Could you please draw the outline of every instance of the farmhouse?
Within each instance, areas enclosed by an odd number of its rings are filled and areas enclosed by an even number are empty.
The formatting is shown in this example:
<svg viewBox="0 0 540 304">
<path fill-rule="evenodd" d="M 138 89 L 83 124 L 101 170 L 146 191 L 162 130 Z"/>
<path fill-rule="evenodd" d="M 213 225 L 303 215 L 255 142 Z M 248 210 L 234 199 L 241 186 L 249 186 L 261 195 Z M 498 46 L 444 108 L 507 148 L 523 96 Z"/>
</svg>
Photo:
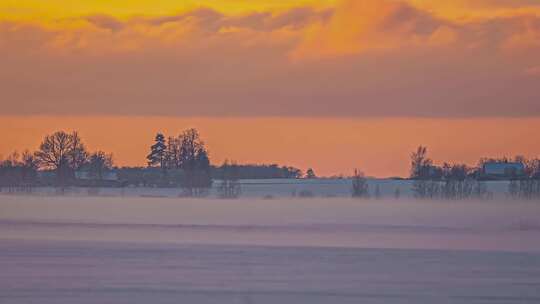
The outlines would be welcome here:
<svg viewBox="0 0 540 304">
<path fill-rule="evenodd" d="M 75 181 L 78 186 L 114 186 L 118 184 L 119 180 L 117 172 L 108 170 L 98 174 L 87 171 L 75 171 Z"/>
<path fill-rule="evenodd" d="M 525 168 L 523 164 L 518 162 L 486 162 L 482 168 L 482 172 L 484 176 L 489 178 L 506 179 L 518 177 L 521 177 L 525 175 Z"/>
</svg>

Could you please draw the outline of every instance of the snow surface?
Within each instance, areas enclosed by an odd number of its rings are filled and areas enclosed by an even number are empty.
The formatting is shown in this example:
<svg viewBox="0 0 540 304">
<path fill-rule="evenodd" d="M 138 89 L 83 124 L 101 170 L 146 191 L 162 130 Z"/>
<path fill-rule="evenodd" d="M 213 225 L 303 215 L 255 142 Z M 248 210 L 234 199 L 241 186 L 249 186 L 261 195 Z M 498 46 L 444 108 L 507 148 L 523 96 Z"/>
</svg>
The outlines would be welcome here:
<svg viewBox="0 0 540 304">
<path fill-rule="evenodd" d="M 331 198 L 339 197 L 348 199 L 351 195 L 352 180 L 348 179 L 258 179 L 254 180 L 241 180 L 240 182 L 242 191 L 241 198 L 256 199 L 268 196 L 275 198 L 289 198 L 295 194 L 298 196 L 301 192 L 310 192 L 314 197 Z M 177 188 L 130 187 L 125 189 L 117 188 L 100 188 L 99 196 L 132 197 L 178 197 L 182 191 Z M 412 187 L 414 181 L 408 180 L 378 179 L 368 179 L 369 191 L 373 195 L 378 185 L 382 197 L 393 198 L 396 190 L 399 189 L 402 198 L 413 198 Z M 490 181 L 485 183 L 488 191 L 497 199 L 503 199 L 507 196 L 509 181 Z M 55 195 L 56 188 L 51 188 L 44 187 L 33 189 L 35 195 Z M 88 194 L 88 189 L 82 188 L 67 189 L 66 196 L 82 196 Z M 208 197 L 217 197 L 217 191 L 220 181 L 216 179 Z"/>
<path fill-rule="evenodd" d="M 540 203 L 498 200 L 457 202 L 400 200 L 361 201 L 343 198 L 296 199 L 291 198 L 223 200 L 136 197 L 38 196 L 0 196 L 0 303 L 273 303 L 540 303 Z"/>
</svg>

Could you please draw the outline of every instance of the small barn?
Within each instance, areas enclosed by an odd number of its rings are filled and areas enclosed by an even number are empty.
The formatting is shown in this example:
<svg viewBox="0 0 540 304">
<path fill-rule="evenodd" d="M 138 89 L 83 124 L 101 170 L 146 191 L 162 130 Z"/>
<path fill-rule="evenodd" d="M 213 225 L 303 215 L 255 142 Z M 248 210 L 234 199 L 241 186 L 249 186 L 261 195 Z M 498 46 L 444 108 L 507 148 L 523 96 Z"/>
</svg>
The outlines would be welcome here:
<svg viewBox="0 0 540 304">
<path fill-rule="evenodd" d="M 119 180 L 117 172 L 113 171 L 107 171 L 103 172 L 97 176 L 97 174 L 86 171 L 76 171 L 75 174 L 76 184 L 80 186 L 115 186 L 118 184 Z"/>
</svg>

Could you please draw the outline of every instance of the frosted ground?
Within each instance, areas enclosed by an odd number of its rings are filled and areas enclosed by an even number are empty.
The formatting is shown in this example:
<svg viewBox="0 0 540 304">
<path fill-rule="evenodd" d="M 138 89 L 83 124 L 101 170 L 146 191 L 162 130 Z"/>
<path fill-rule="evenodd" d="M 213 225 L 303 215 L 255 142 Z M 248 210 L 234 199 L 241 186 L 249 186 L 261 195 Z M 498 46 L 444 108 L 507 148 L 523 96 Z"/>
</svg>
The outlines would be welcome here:
<svg viewBox="0 0 540 304">
<path fill-rule="evenodd" d="M 351 180 L 347 179 L 314 179 L 310 180 L 302 179 L 259 179 L 255 180 L 241 180 L 242 198 L 261 198 L 266 196 L 270 196 L 274 198 L 289 198 L 295 194 L 298 195 L 303 191 L 308 192 L 317 197 L 338 197 L 347 198 L 351 196 Z M 100 195 L 105 196 L 125 196 L 129 197 L 152 196 L 177 197 L 181 191 L 174 188 L 166 189 L 160 188 L 136 187 L 124 188 L 126 189 L 110 188 L 104 188 L 100 189 Z M 413 182 L 408 180 L 378 179 L 370 179 L 368 182 L 372 195 L 378 185 L 380 191 L 384 196 L 393 197 L 396 189 L 399 189 L 402 198 L 412 197 L 411 189 Z M 505 198 L 508 187 L 508 182 L 504 181 L 486 182 L 487 190 L 497 198 Z M 40 188 L 34 190 L 36 194 L 45 195 L 55 195 L 55 188 Z M 68 194 L 78 196 L 87 194 L 87 189 L 81 188 L 72 189 Z M 215 181 L 213 189 L 211 189 L 209 197 L 217 197 L 217 187 L 220 181 Z"/>
<path fill-rule="evenodd" d="M 540 202 L 524 202 L 508 201 L 501 195 L 493 201 L 439 202 L 416 201 L 410 198 L 395 200 L 389 197 L 378 201 L 358 201 L 337 195 L 335 189 L 314 199 L 290 198 L 289 189 L 273 192 L 274 199 L 266 200 L 261 197 L 268 187 L 238 200 L 196 199 L 180 199 L 171 194 L 151 198 L 146 190 L 128 190 L 122 198 L 111 192 L 100 197 L 72 194 L 62 197 L 44 195 L 22 196 L 0 195 L 0 303 L 240 303 L 540 303 Z M 151 195 L 163 194 L 152 188 Z"/>
</svg>

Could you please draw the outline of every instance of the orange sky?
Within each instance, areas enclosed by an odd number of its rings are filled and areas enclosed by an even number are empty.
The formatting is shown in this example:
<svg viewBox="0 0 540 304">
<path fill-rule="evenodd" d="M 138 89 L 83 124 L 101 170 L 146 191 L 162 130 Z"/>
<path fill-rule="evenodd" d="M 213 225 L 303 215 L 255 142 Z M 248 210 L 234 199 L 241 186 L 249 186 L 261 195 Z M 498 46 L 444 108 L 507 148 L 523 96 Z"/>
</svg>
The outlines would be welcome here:
<svg viewBox="0 0 540 304">
<path fill-rule="evenodd" d="M 245 163 L 276 163 L 297 166 L 304 170 L 312 166 L 320 175 L 350 174 L 354 167 L 360 168 L 368 174 L 381 177 L 398 176 L 407 176 L 409 167 L 409 154 L 420 144 L 428 146 L 432 157 L 438 163 L 443 161 L 462 162 L 474 165 L 480 157 L 496 157 L 523 154 L 529 157 L 540 157 L 540 141 L 531 138 L 530 131 L 540 128 L 540 119 L 415 119 L 397 118 L 375 119 L 289 118 L 177 118 L 152 117 L 2 117 L 0 124 L 3 139 L 0 143 L 0 153 L 5 155 L 15 148 L 21 151 L 25 149 L 37 149 L 43 135 L 58 130 L 78 130 L 91 150 L 101 149 L 112 152 L 119 165 L 143 165 L 155 133 L 160 131 L 170 135 L 180 133 L 184 128 L 198 127 L 210 151 L 213 163 L 220 163 L 226 158 Z"/>
<path fill-rule="evenodd" d="M 540 112 L 540 0 L 470 0 L 184 0 L 79 0 L 0 0 L 0 96 L 1 134 L 0 153 L 6 155 L 10 149 L 35 148 L 43 134 L 59 129 L 79 129 L 92 147 L 114 152 L 126 164 L 143 164 L 148 141 L 158 129 L 170 133 L 195 125 L 202 130 L 216 162 L 226 157 L 243 162 L 279 162 L 306 168 L 312 166 L 323 174 L 349 173 L 355 165 L 376 176 L 406 175 L 408 154 L 418 143 L 431 146 L 434 158 L 474 163 L 478 157 L 516 154 L 539 156 L 538 144 L 523 134 L 537 127 Z"/>
<path fill-rule="evenodd" d="M 4 0 L 0 5 L 0 16 L 18 19 L 38 18 L 43 19 L 54 19 L 93 14 L 102 13 L 124 18 L 136 15 L 168 15 L 199 7 L 208 7 L 228 13 L 243 13 L 253 11 L 281 10 L 293 7 L 307 6 L 318 7 L 335 7 L 346 1 L 340 0 L 207 0 L 152 0 L 81 0 L 77 1 L 65 0 L 56 0 L 45 3 L 40 0 Z M 417 7 L 422 8 L 443 16 L 457 18 L 487 15 L 502 14 L 523 10 L 533 10 L 539 7 L 537 0 L 522 0 L 518 1 L 498 0 L 455 0 L 451 1 L 441 0 L 410 0 L 405 1 Z M 369 2 L 364 0 L 358 0 L 355 2 Z"/>
<path fill-rule="evenodd" d="M 400 117 L 459 117 L 540 116 L 539 89 L 540 71 L 540 3 L 535 0 L 510 1 L 506 0 L 445 1 L 437 0 L 383 0 L 211 1 L 128 1 L 14 0 L 0 2 L 0 81 L 2 93 L 2 114 L 67 115 L 140 115 L 199 117 L 205 116 Z"/>
</svg>

